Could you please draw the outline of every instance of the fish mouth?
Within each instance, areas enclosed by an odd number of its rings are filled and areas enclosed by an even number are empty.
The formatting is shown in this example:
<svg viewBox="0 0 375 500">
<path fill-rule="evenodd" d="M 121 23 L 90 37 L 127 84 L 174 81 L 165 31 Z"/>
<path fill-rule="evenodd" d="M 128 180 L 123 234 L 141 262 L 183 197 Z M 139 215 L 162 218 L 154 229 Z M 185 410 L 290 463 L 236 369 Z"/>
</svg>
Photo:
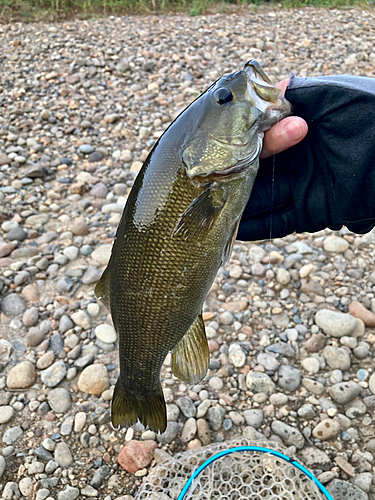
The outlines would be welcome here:
<svg viewBox="0 0 375 500">
<path fill-rule="evenodd" d="M 263 131 L 267 130 L 274 124 L 290 114 L 291 110 L 291 104 L 284 98 L 282 90 L 274 86 L 257 61 L 251 60 L 245 64 L 243 70 L 246 74 L 247 80 L 247 89 L 246 96 L 247 100 L 261 112 L 263 116 L 262 121 L 264 124 L 261 129 Z"/>
</svg>

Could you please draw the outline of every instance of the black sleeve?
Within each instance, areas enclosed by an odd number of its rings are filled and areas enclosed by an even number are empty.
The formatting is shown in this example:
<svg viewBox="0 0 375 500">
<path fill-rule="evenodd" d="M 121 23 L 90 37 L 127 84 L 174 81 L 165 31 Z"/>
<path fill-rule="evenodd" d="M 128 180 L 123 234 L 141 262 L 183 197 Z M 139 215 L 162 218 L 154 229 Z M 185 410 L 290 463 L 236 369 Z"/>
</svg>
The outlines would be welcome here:
<svg viewBox="0 0 375 500">
<path fill-rule="evenodd" d="M 309 78 L 292 78 L 285 95 L 292 105 L 294 113 L 307 121 L 309 129 L 308 135 L 301 143 L 275 156 L 262 161 L 250 200 L 245 210 L 241 223 L 238 238 L 245 240 L 253 240 L 284 236 L 292 232 L 317 231 L 325 228 L 338 229 L 344 225 L 354 232 L 363 233 L 373 229 L 375 222 L 375 79 L 344 76 Z"/>
</svg>

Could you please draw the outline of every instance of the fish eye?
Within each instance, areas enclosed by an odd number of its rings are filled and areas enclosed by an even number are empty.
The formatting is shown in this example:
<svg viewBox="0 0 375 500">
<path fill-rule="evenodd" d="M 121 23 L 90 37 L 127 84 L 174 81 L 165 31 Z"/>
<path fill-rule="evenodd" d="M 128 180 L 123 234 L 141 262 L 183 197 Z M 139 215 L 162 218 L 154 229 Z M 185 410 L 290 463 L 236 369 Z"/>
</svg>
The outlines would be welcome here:
<svg viewBox="0 0 375 500">
<path fill-rule="evenodd" d="M 232 101 L 234 97 L 230 89 L 223 87 L 224 88 L 220 88 L 215 91 L 213 96 L 217 103 L 221 105 Z"/>
</svg>

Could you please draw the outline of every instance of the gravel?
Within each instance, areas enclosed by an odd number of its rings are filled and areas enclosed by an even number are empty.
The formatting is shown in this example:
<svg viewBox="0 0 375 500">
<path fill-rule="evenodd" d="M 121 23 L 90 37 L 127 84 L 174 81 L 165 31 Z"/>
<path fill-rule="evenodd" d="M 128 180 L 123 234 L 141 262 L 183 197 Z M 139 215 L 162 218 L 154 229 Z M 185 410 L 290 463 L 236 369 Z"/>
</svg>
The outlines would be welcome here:
<svg viewBox="0 0 375 500">
<path fill-rule="evenodd" d="M 208 376 L 196 386 L 188 386 L 173 377 L 169 361 L 163 367 L 162 383 L 168 405 L 168 425 L 165 434 L 146 433 L 138 423 L 127 430 L 110 427 L 110 401 L 118 374 L 117 337 L 106 308 L 94 297 L 94 286 L 108 261 L 120 216 L 134 179 L 153 144 L 180 110 L 219 76 L 238 69 L 247 59 L 256 58 L 274 82 L 288 77 L 293 70 L 298 76 L 345 73 L 375 77 L 374 27 L 375 14 L 370 10 L 273 9 L 261 7 L 212 16 L 137 16 L 48 24 L 14 24 L 0 26 L 0 81 L 0 352 L 0 496 L 66 500 L 94 497 L 109 500 L 136 494 L 143 478 L 125 471 L 116 459 L 129 441 L 157 443 L 157 453 L 173 454 L 185 449 L 242 436 L 252 439 L 274 439 L 296 449 L 299 460 L 314 471 L 338 500 L 349 494 L 364 500 L 373 497 L 375 377 L 373 362 L 375 355 L 375 231 L 362 236 L 343 230 L 296 235 L 253 243 L 236 243 L 226 269 L 220 269 L 204 308 L 204 319 L 210 344 L 211 360 Z M 153 462 L 136 473 L 146 476 Z"/>
</svg>

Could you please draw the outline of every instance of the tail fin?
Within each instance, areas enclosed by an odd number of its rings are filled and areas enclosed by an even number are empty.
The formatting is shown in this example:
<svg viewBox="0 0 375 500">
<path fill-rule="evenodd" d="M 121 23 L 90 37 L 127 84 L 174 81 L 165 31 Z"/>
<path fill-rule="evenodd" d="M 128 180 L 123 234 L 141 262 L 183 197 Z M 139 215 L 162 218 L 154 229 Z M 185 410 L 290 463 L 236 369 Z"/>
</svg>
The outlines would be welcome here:
<svg viewBox="0 0 375 500">
<path fill-rule="evenodd" d="M 149 428 L 154 431 L 164 432 L 167 426 L 166 407 L 160 381 L 154 394 L 148 395 L 134 393 L 127 391 L 120 378 L 116 384 L 112 402 L 111 413 L 112 422 L 114 426 L 123 425 L 132 425 L 139 420 L 144 426 Z"/>
</svg>

